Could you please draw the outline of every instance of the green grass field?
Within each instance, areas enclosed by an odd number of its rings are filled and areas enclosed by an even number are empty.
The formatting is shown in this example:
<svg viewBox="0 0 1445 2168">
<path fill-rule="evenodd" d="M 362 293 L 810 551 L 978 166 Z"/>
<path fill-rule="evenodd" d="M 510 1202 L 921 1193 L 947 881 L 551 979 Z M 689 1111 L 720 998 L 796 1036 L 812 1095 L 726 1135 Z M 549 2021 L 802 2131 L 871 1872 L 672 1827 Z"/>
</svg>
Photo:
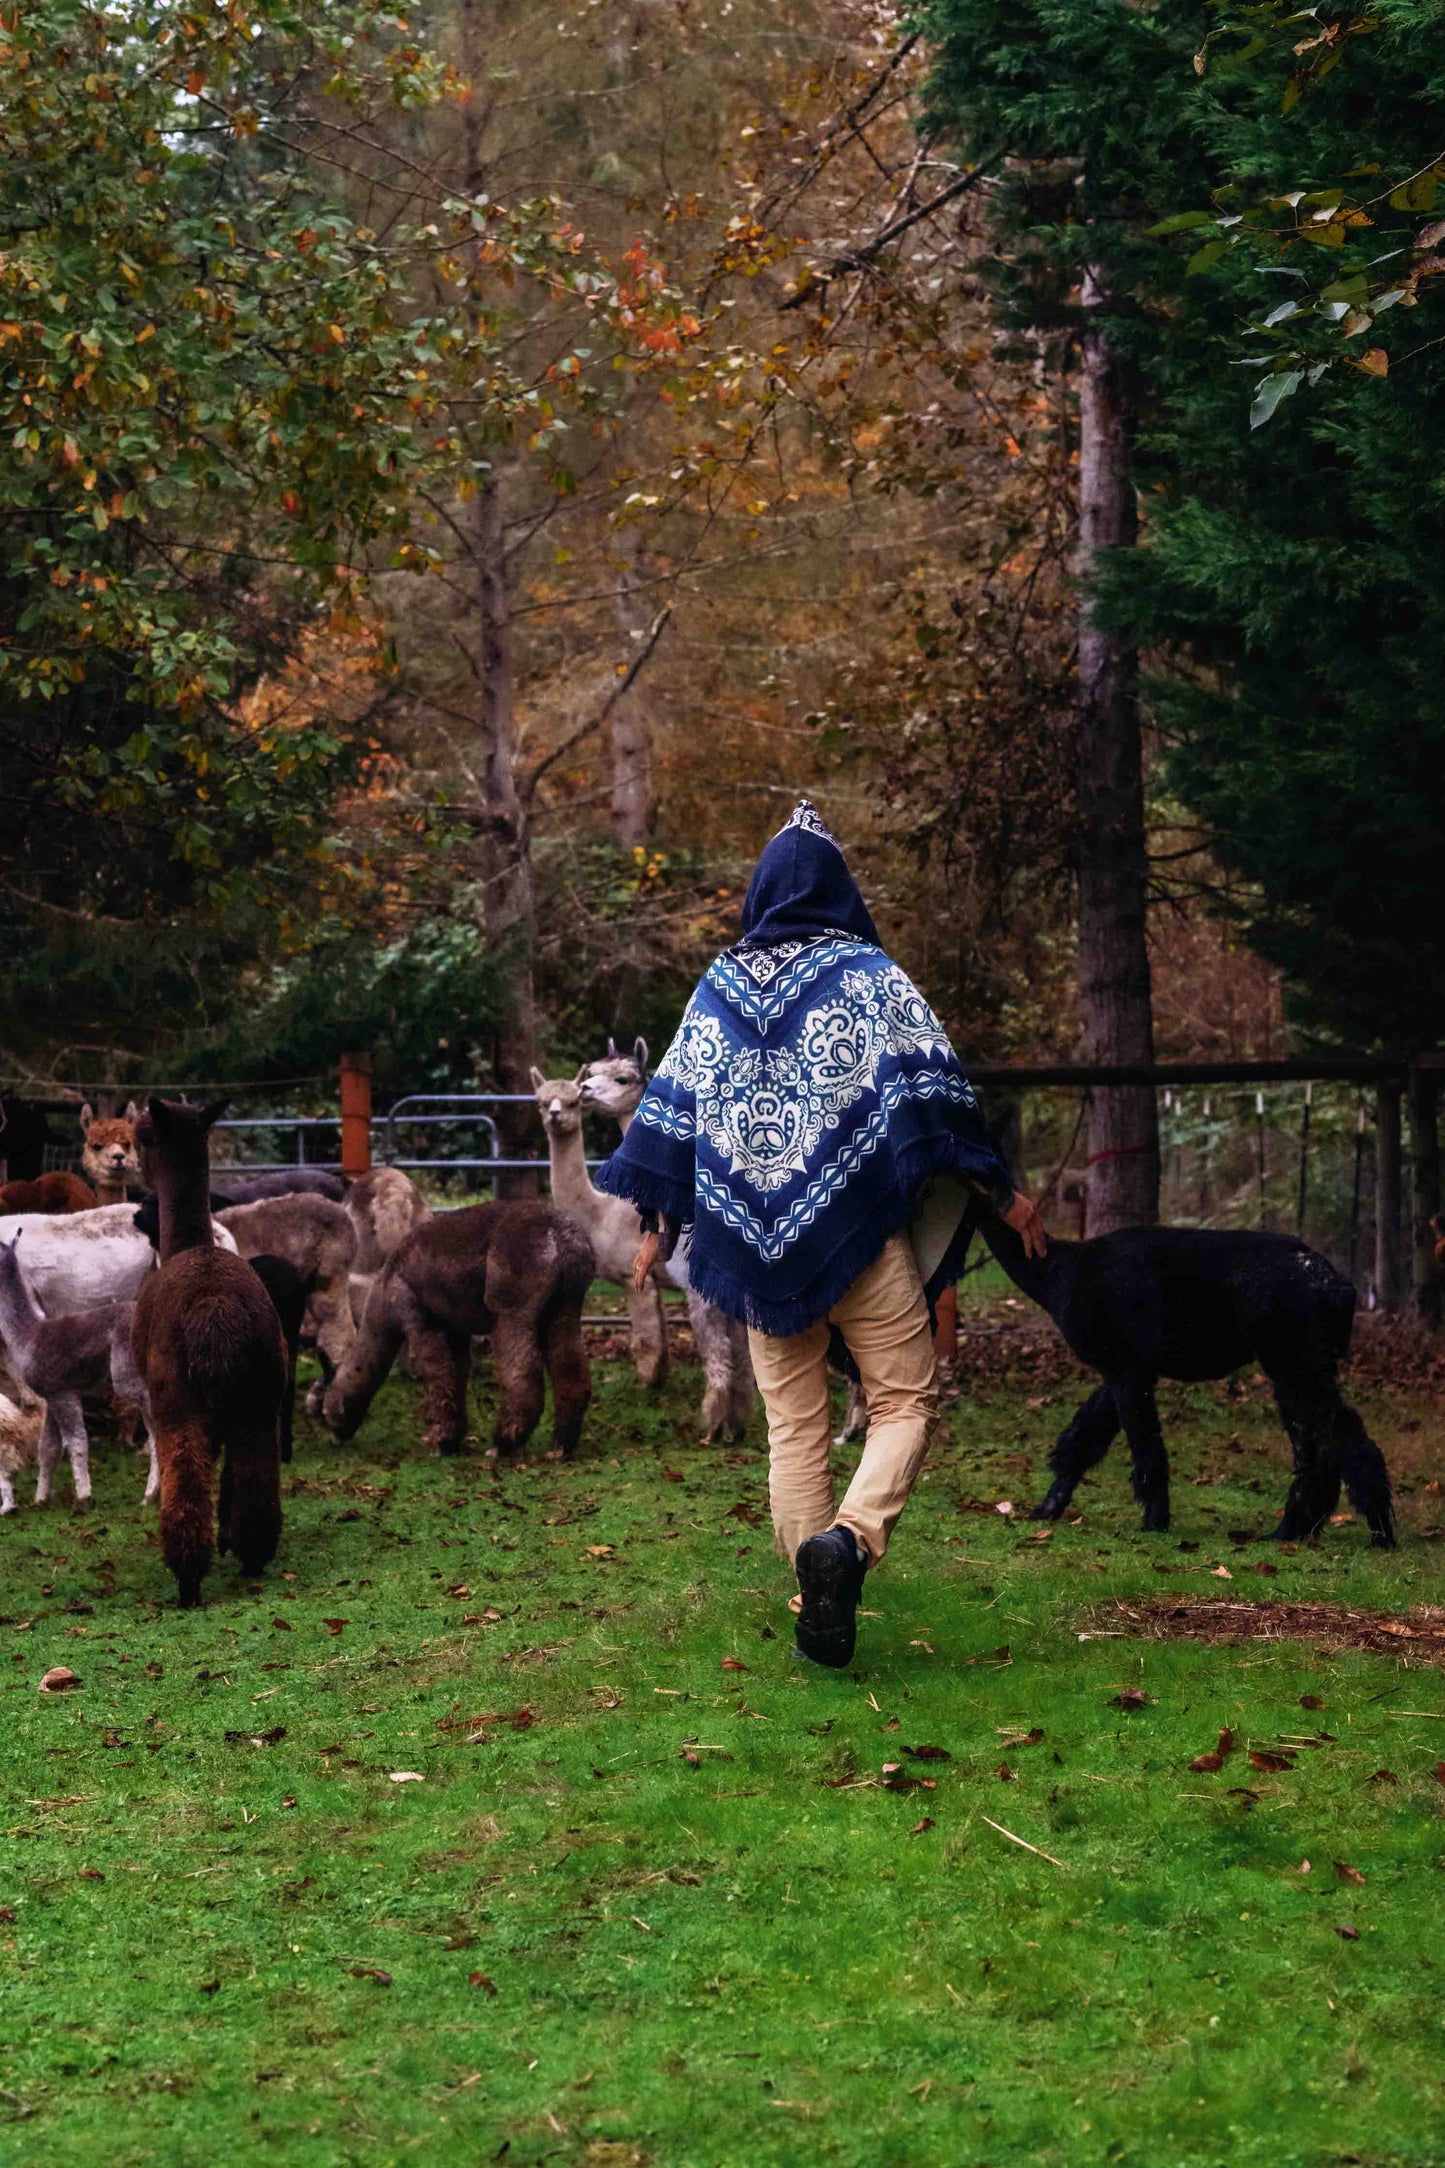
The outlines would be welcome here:
<svg viewBox="0 0 1445 2168">
<path fill-rule="evenodd" d="M 959 1398 L 885 1570 L 869 1585 L 856 1667 L 825 1675 L 792 1659 L 787 1576 L 769 1549 L 762 1426 L 733 1451 L 694 1444 L 695 1368 L 646 1403 L 616 1362 L 599 1364 L 584 1456 L 570 1468 L 428 1461 L 415 1446 L 410 1386 L 393 1383 L 351 1450 L 301 1422 L 281 1557 L 262 1587 L 219 1568 L 200 1612 L 177 1614 L 130 1455 L 101 1450 L 91 1517 L 25 1510 L 1 1526 L 0 2160 L 77 2168 L 289 2164 L 786 2164 L 1232 2168 L 1445 2163 L 1444 1685 L 1436 1669 L 1282 1643 L 1216 1646 L 1118 1636 L 1110 1599 L 1185 1594 L 1326 1600 L 1397 1611 L 1439 1595 L 1445 1547 L 1431 1542 L 1432 1411 L 1404 1397 L 1360 1403 L 1411 1479 L 1398 1555 L 1372 1556 L 1356 1524 L 1284 1557 L 1227 1531 L 1270 1526 L 1285 1485 L 1283 1444 L 1261 1390 L 1171 1392 L 1165 1406 L 1176 1472 L 1173 1534 L 1142 1538 L 1118 1453 L 1079 1495 L 1083 1518 L 1048 1535 L 990 1508 L 1031 1499 L 1072 1388 L 997 1385 Z M 1224 1726 L 1238 1742 L 1220 1772 L 1190 1771 Z M 74 1692 L 36 1691 L 53 1664 L 79 1675 Z M 1296 1738 L 1284 1770 L 1250 1762 Z"/>
</svg>

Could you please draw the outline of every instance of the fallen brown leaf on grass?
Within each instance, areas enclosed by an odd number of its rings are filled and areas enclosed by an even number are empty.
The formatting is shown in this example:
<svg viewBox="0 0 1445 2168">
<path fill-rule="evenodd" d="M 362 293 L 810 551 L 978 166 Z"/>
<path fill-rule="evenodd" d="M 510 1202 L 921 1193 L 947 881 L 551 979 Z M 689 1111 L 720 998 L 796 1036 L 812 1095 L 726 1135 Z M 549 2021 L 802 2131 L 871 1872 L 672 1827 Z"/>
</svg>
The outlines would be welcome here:
<svg viewBox="0 0 1445 2168">
<path fill-rule="evenodd" d="M 917 1760 L 946 1762 L 952 1759 L 950 1751 L 936 1745 L 921 1745 L 917 1747 L 904 1746 L 903 1752 L 912 1758 Z"/>
<path fill-rule="evenodd" d="M 378 1985 L 388 1987 L 392 1984 L 392 1975 L 384 1969 L 367 1966 L 354 1966 L 350 1968 L 353 1977 L 373 1980 Z"/>
<path fill-rule="evenodd" d="M 1309 1710 L 1320 1710 L 1326 1705 L 1321 1697 L 1313 1694 L 1304 1694 L 1299 1697 L 1299 1706 Z"/>
<path fill-rule="evenodd" d="M 1272 1752 L 1253 1748 L 1249 1753 L 1249 1760 L 1254 1768 L 1264 1773 L 1280 1773 L 1292 1769 L 1295 1765 L 1294 1759 L 1290 1754 Z"/>
<path fill-rule="evenodd" d="M 609 1558 L 615 1555 L 613 1546 L 606 1544 L 588 1545 L 583 1553 L 587 1557 L 597 1559 Z"/>
<path fill-rule="evenodd" d="M 1152 1699 L 1142 1688 L 1131 1686 L 1123 1688 L 1111 1697 L 1111 1704 L 1127 1712 L 1137 1712 L 1151 1703 Z"/>
<path fill-rule="evenodd" d="M 1006 1762 L 1001 1762 L 997 1769 L 996 1774 L 1000 1781 L 1018 1781 L 1018 1777 Z"/>
<path fill-rule="evenodd" d="M 197 1991 L 204 1995 L 213 1995 L 219 1991 L 221 1984 L 220 1979 L 215 1979 L 198 1984 Z"/>
<path fill-rule="evenodd" d="M 727 1655 L 721 1661 L 721 1667 L 724 1671 L 735 1672 L 744 1672 L 749 1668 L 743 1660 L 733 1655 Z"/>
<path fill-rule="evenodd" d="M 1360 1939 L 1360 1932 L 1358 1928 L 1349 1924 L 1335 1926 L 1334 1931 L 1341 1940 L 1352 1941 Z"/>
<path fill-rule="evenodd" d="M 277 1630 L 288 1632 L 292 1631 L 291 1622 L 279 1616 L 274 1616 L 271 1621 L 273 1628 Z"/>
<path fill-rule="evenodd" d="M 1043 1728 L 1035 1726 L 1023 1734 L 1013 1733 L 1000 1739 L 1000 1747 L 1006 1750 L 1035 1745 L 1043 1741 L 1046 1735 Z"/>
<path fill-rule="evenodd" d="M 1393 1772 L 1383 1767 L 1372 1772 L 1367 1781 L 1371 1783 L 1383 1783 L 1391 1785 L 1398 1785 L 1398 1776 Z"/>
<path fill-rule="evenodd" d="M 1432 1773 L 1438 1783 L 1445 1787 L 1445 1760 L 1436 1764 Z"/>
<path fill-rule="evenodd" d="M 1336 1859 L 1333 1863 L 1338 1878 L 1342 1882 L 1352 1885 L 1363 1886 L 1367 1881 L 1366 1875 L 1349 1863 Z"/>
<path fill-rule="evenodd" d="M 498 1991 L 494 1981 L 487 1975 L 480 1971 L 472 1971 L 468 1977 L 468 1983 L 471 1987 L 480 1989 L 491 1996 L 496 1996 Z"/>
<path fill-rule="evenodd" d="M 1235 1743 L 1232 1731 L 1227 1727 L 1220 1730 L 1216 1749 L 1202 1754 L 1192 1760 L 1189 1766 L 1195 1773 L 1216 1773 L 1223 1768 L 1226 1758 L 1233 1752 Z"/>
<path fill-rule="evenodd" d="M 917 1834 L 925 1832 L 933 1828 L 935 1824 L 931 1817 L 925 1816 L 914 1825 L 910 1833 Z"/>
<path fill-rule="evenodd" d="M 332 1636 L 339 1635 L 349 1622 L 343 1618 L 323 1618 L 322 1624 Z"/>
<path fill-rule="evenodd" d="M 75 1673 L 63 1664 L 51 1667 L 42 1677 L 37 1690 L 44 1693 L 58 1693 L 80 1688 L 81 1681 Z"/>
<path fill-rule="evenodd" d="M 79 1878 L 103 1882 L 106 1878 L 103 1871 L 88 1867 L 82 1867 L 79 1871 Z"/>
</svg>

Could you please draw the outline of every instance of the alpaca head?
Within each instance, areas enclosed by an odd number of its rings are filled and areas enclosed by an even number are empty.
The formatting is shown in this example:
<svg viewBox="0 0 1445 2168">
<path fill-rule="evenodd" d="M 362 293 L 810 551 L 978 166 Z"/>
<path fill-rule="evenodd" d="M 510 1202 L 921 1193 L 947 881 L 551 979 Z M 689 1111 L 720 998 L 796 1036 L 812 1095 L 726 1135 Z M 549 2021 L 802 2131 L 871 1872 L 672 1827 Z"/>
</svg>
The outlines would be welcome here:
<svg viewBox="0 0 1445 2168">
<path fill-rule="evenodd" d="M 141 1181 L 141 1172 L 134 1132 L 139 1110 L 131 1100 L 123 1117 L 97 1117 L 88 1103 L 82 1106 L 80 1120 L 83 1142 L 81 1161 L 85 1177 L 97 1189 L 110 1190 Z"/>
<path fill-rule="evenodd" d="M 646 1087 L 648 1076 L 648 1043 L 639 1036 L 630 1055 L 619 1053 L 613 1040 L 609 1039 L 607 1058 L 589 1063 L 582 1073 L 582 1095 L 584 1104 L 598 1109 L 616 1120 L 625 1120 L 636 1111 Z"/>
<path fill-rule="evenodd" d="M 229 1102 L 223 1099 L 201 1108 L 185 1102 L 168 1101 L 152 1095 L 135 1123 L 135 1137 L 141 1173 L 147 1187 L 158 1187 L 157 1177 L 166 1173 L 205 1177 L 209 1164 L 209 1133 Z"/>
<path fill-rule="evenodd" d="M 573 1080 L 545 1078 L 534 1066 L 530 1072 L 543 1124 L 550 1138 L 568 1138 L 581 1132 L 583 1100 L 582 1081 L 586 1073 L 585 1066 Z"/>
</svg>

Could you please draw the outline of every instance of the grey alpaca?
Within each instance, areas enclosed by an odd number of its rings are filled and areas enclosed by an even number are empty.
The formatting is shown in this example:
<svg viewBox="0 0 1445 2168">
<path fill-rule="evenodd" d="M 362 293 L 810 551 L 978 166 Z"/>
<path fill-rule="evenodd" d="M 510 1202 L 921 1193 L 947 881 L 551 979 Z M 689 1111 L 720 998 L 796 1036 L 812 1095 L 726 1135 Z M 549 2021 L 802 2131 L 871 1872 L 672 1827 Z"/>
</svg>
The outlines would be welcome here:
<svg viewBox="0 0 1445 2168">
<path fill-rule="evenodd" d="M 8 1243 L 0 1241 L 0 1331 L 12 1369 L 27 1388 L 45 1401 L 45 1416 L 37 1450 L 36 1505 L 50 1503 L 56 1469 L 62 1449 L 70 1462 L 77 1505 L 91 1499 L 87 1435 L 80 1394 L 109 1384 L 114 1395 L 140 1407 L 145 1423 L 151 1463 L 145 1497 L 153 1497 L 157 1486 L 156 1449 L 145 1386 L 130 1349 L 134 1303 L 107 1303 L 88 1310 L 47 1317 L 41 1309 L 18 1256 L 20 1234 Z"/>
</svg>

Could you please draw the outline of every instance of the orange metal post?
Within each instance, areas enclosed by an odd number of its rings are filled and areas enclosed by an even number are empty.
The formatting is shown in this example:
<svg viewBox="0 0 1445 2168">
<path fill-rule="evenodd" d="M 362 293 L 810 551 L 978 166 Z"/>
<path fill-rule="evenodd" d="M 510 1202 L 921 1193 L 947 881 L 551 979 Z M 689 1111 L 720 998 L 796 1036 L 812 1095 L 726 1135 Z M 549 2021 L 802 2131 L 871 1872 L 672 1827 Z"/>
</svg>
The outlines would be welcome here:
<svg viewBox="0 0 1445 2168">
<path fill-rule="evenodd" d="M 371 1168 L 371 1075 L 369 1054 L 342 1054 L 340 1066 L 341 1150 L 343 1175 L 355 1179 Z"/>
</svg>

